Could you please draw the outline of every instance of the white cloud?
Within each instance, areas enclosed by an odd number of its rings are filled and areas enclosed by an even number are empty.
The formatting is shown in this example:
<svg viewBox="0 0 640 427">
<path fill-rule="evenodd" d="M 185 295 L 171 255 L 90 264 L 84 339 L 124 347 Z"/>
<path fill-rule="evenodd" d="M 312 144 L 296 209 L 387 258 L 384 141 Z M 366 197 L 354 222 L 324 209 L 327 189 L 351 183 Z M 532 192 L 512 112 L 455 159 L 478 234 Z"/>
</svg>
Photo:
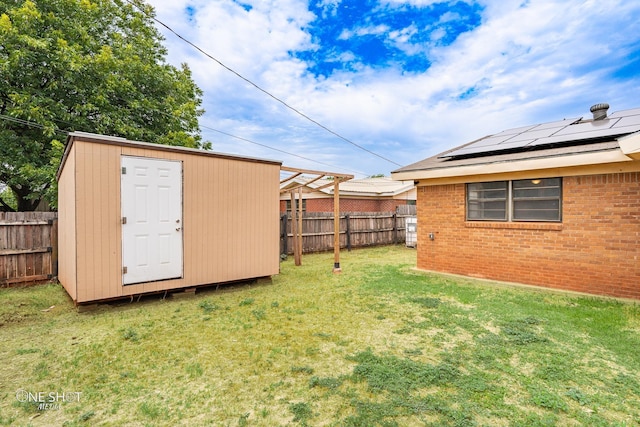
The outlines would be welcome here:
<svg viewBox="0 0 640 427">
<path fill-rule="evenodd" d="M 390 5 L 397 6 L 409 5 L 419 7 L 426 7 L 431 5 L 446 2 L 442 0 L 385 0 L 380 3 L 385 3 Z M 457 3 L 457 0 L 450 2 L 453 3 Z"/>
<path fill-rule="evenodd" d="M 539 0 L 522 7 L 516 2 L 489 0 L 483 1 L 482 26 L 463 34 L 450 46 L 408 44 L 408 35 L 421 30 L 411 27 L 390 31 L 391 38 L 408 53 L 426 49 L 433 66 L 422 74 L 404 74 L 397 70 L 374 70 L 366 66 L 353 73 L 339 72 L 327 78 L 316 78 L 306 72 L 306 64 L 292 57 L 289 52 L 312 48 L 312 39 L 303 28 L 315 18 L 308 10 L 308 2 L 293 0 L 254 2 L 249 12 L 231 1 L 198 1 L 150 0 L 161 20 L 227 65 L 326 126 L 351 140 L 401 164 L 407 164 L 459 144 L 512 127 L 586 114 L 590 105 L 599 102 L 609 102 L 614 110 L 637 107 L 640 96 L 640 76 L 614 79 L 611 75 L 613 69 L 623 63 L 631 43 L 640 44 L 640 3 L 624 1 L 586 1 Z M 202 121 L 227 132 L 331 164 L 363 171 L 369 174 L 388 172 L 397 167 L 361 151 L 303 119 L 171 35 L 166 34 L 171 63 L 189 62 L 198 85 L 205 91 L 206 116 Z M 214 145 L 241 154 L 283 159 L 286 155 L 208 132 L 205 136 L 213 139 Z M 318 169 L 323 167 L 295 158 L 284 158 L 288 164 Z M 188 4 L 196 9 L 195 21 L 189 22 L 184 9 Z M 336 52 L 336 60 L 354 59 L 350 52 Z M 324 1 L 325 12 L 335 11 L 336 2 Z M 416 0 L 411 2 L 389 1 L 394 4 L 407 3 L 426 5 L 434 2 Z M 355 31 L 389 31 L 385 25 Z M 453 9 L 442 21 L 455 22 L 456 16 Z"/>
</svg>

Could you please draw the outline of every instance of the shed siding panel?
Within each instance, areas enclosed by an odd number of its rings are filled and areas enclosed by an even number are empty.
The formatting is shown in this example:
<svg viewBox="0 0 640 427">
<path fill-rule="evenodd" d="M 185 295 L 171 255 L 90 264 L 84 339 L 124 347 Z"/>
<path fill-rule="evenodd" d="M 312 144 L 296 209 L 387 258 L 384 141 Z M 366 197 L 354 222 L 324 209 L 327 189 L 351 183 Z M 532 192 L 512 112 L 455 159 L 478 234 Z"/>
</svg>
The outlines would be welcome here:
<svg viewBox="0 0 640 427">
<path fill-rule="evenodd" d="M 232 164 L 226 163 L 221 166 L 214 185 L 216 192 L 215 198 L 220 205 L 228 207 L 228 210 L 222 211 L 220 216 L 215 218 L 214 235 L 220 236 L 220 240 L 225 243 L 216 249 L 218 257 L 214 262 L 221 277 L 228 277 L 233 259 L 231 246 L 232 242 L 232 226 L 230 211 L 236 211 L 238 206 L 234 206 L 233 199 L 233 195 L 230 191 L 230 183 L 223 178 L 232 174 Z"/>
<path fill-rule="evenodd" d="M 112 226 L 114 221 L 110 216 L 106 207 L 107 201 L 116 196 L 110 196 L 108 192 L 108 167 L 98 167 L 93 170 L 94 194 L 94 198 L 93 209 L 87 213 L 94 218 L 94 233 L 93 238 L 97 240 L 101 244 L 95 245 L 94 260 L 94 273 L 93 277 L 94 289 L 94 297 L 100 298 L 104 295 L 109 295 L 109 266 L 107 254 L 108 250 L 108 237 L 109 239 L 108 227 Z M 93 156 L 108 164 L 108 155 L 107 150 L 111 147 L 100 145 L 96 145 L 91 148 L 94 150 Z"/>
<path fill-rule="evenodd" d="M 107 198 L 107 204 L 106 208 L 109 213 L 106 222 L 110 225 L 102 232 L 106 233 L 105 237 L 108 250 L 108 261 L 107 266 L 108 282 L 109 286 L 108 295 L 115 295 L 119 296 L 123 295 L 121 286 L 122 280 L 122 258 L 121 235 L 122 230 L 121 221 L 121 193 L 120 189 L 121 171 L 120 149 L 109 149 L 106 153 L 108 161 L 108 172 L 106 194 L 112 195 Z"/>
<path fill-rule="evenodd" d="M 265 240 L 277 243 L 278 211 L 278 189 L 279 169 L 273 166 L 219 159 L 210 159 L 193 157 L 185 167 L 185 273 L 199 283 L 211 283 L 212 276 L 218 282 L 235 280 L 239 277 L 254 277 L 278 273 L 278 264 L 273 248 L 265 247 Z M 265 223 L 264 218 L 269 218 Z"/>
<path fill-rule="evenodd" d="M 75 145 L 69 152 L 65 169 L 61 173 L 58 185 L 59 190 L 58 207 L 59 212 L 58 217 L 58 250 L 59 256 L 58 258 L 59 268 L 58 272 L 59 280 L 74 301 L 77 299 L 76 286 L 77 282 L 76 271 L 76 202 L 76 193 L 75 189 L 76 183 L 76 162 Z"/>
<path fill-rule="evenodd" d="M 214 215 L 215 209 L 213 202 L 214 197 L 208 194 L 207 188 L 213 186 L 215 182 L 210 178 L 211 170 L 207 168 L 208 163 L 216 167 L 204 158 L 193 156 L 187 188 L 193 188 L 189 213 L 193 217 L 190 222 L 196 225 L 190 231 L 191 235 L 194 240 L 194 245 L 190 246 L 192 261 L 190 265 L 196 280 L 200 283 L 206 283 L 209 277 L 215 277 L 215 271 L 209 267 L 213 264 L 214 256 L 213 249 L 222 242 L 216 242 L 213 232 L 212 227 L 216 220 Z M 207 245 L 207 239 L 211 239 L 211 243 Z"/>
<path fill-rule="evenodd" d="M 215 212 L 220 209 L 220 206 L 224 206 L 218 199 L 220 192 L 215 189 L 214 183 L 218 182 L 219 176 L 216 170 L 208 170 L 206 159 L 200 159 L 198 173 L 202 176 L 207 176 L 207 182 L 200 180 L 200 192 L 209 194 L 201 199 L 201 211 L 193 214 L 199 214 L 206 217 L 210 213 Z M 202 240 L 199 244 L 201 248 L 199 262 L 203 263 L 203 273 L 207 277 L 214 277 L 218 269 L 213 261 L 214 260 L 220 259 L 220 254 L 224 249 L 224 244 L 208 245 Z M 219 220 L 217 217 L 211 217 L 208 221 L 204 221 L 203 228 L 203 236 L 214 236 L 216 231 L 215 228 Z M 218 240 L 222 243 L 222 238 Z"/>
<path fill-rule="evenodd" d="M 78 154 L 78 172 L 77 193 L 78 231 L 77 240 L 79 258 L 85 261 L 78 263 L 78 302 L 82 302 L 122 296 L 120 271 L 121 267 L 119 244 L 120 220 L 119 197 L 120 199 L 119 180 L 119 147 L 87 143 L 76 143 Z"/>
<path fill-rule="evenodd" d="M 100 221 L 100 233 L 99 237 L 102 244 L 99 261 L 102 274 L 97 291 L 101 299 L 111 295 L 122 296 L 122 276 L 120 272 L 122 268 L 120 238 L 121 228 L 120 191 L 120 150 L 116 147 L 97 145 L 95 154 L 102 160 L 101 174 L 98 174 L 100 185 L 104 192 L 96 207 L 99 211 L 94 213 L 96 221 Z"/>
<path fill-rule="evenodd" d="M 77 181 L 76 188 L 77 249 L 78 258 L 77 273 L 77 302 L 89 301 L 94 299 L 94 283 L 91 279 L 90 274 L 95 275 L 94 259 L 95 255 L 95 220 L 92 216 L 95 192 L 98 192 L 98 188 L 94 186 L 93 177 L 93 169 L 98 165 L 93 155 L 92 144 L 76 144 Z"/>
<path fill-rule="evenodd" d="M 465 222 L 465 184 L 456 184 L 419 187 L 417 204 L 419 223 L 418 250 L 418 268 L 513 282 L 525 283 L 567 290 L 619 297 L 640 299 L 640 172 L 568 177 L 563 178 L 563 224 L 497 223 Z M 436 233 L 433 241 L 428 238 L 430 232 Z"/>
</svg>

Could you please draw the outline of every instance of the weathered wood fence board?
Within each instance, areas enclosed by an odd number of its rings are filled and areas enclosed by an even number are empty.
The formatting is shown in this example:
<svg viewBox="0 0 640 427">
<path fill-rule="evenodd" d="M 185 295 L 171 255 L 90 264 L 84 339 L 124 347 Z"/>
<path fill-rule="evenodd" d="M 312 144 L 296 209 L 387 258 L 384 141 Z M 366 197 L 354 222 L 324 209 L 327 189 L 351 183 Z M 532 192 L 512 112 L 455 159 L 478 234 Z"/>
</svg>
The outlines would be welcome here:
<svg viewBox="0 0 640 427">
<path fill-rule="evenodd" d="M 409 216 L 416 216 L 417 212 L 417 208 L 415 204 L 413 205 L 400 205 L 396 207 L 396 212 L 398 215 Z"/>
<path fill-rule="evenodd" d="M 405 239 L 405 220 L 408 215 L 401 215 L 387 212 L 383 213 L 378 212 L 366 213 L 359 212 L 357 213 L 345 213 L 340 216 L 340 246 L 347 249 L 370 246 L 404 243 Z M 333 213 L 304 213 L 303 218 L 303 253 L 328 251 L 333 249 Z M 291 225 L 291 217 L 284 215 L 281 218 L 280 254 L 293 254 L 293 237 Z"/>
<path fill-rule="evenodd" d="M 18 283 L 32 282 L 49 279 L 57 275 L 57 212 L 34 212 L 4 213 L 0 212 L 0 287 Z"/>
</svg>

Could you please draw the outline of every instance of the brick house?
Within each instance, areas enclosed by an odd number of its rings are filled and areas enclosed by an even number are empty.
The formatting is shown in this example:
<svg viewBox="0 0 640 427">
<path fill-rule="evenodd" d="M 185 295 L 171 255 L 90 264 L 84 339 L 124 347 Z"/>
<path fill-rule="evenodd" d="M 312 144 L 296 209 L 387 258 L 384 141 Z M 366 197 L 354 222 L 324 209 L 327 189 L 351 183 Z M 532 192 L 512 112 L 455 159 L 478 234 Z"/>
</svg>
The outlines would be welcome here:
<svg viewBox="0 0 640 427">
<path fill-rule="evenodd" d="M 598 104 L 592 107 L 593 118 L 577 118 L 507 130 L 458 147 L 394 171 L 391 176 L 400 180 L 415 180 L 417 184 L 418 245 L 417 267 L 421 269 L 617 297 L 640 299 L 640 108 L 618 112 L 607 116 L 608 104 Z"/>
<path fill-rule="evenodd" d="M 356 179 L 339 183 L 340 193 L 340 212 L 395 212 L 398 206 L 415 204 L 416 198 L 416 190 L 413 181 L 400 181 L 394 180 L 389 177 L 378 177 L 374 178 Z M 332 181 L 325 179 L 321 179 L 309 183 L 303 190 L 303 211 L 308 213 L 317 212 L 333 212 L 334 207 L 333 186 L 329 185 Z M 280 212 L 284 213 L 290 210 L 291 197 L 289 192 L 285 192 L 280 195 Z M 297 186 L 308 181 L 304 178 L 297 178 L 287 182 L 285 188 Z"/>
</svg>

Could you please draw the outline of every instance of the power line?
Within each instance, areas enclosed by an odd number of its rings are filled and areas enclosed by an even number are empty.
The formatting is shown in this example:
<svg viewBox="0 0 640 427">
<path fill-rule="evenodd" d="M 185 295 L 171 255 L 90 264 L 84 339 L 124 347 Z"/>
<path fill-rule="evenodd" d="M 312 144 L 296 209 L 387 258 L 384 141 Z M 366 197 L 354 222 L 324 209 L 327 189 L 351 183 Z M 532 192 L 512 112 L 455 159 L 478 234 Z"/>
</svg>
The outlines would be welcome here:
<svg viewBox="0 0 640 427">
<path fill-rule="evenodd" d="M 233 138 L 272 150 L 291 156 L 315 163 L 330 167 L 335 169 L 339 169 L 367 176 L 367 174 L 361 171 L 357 171 L 351 170 L 326 163 L 306 157 L 280 149 L 242 137 L 219 130 L 202 124 L 198 124 L 200 130 L 205 129 Z M 173 119 L 173 115 L 161 110 L 146 108 L 146 111 L 157 113 Z M 126 104 L 125 100 L 119 97 L 115 97 L 119 100 Z"/>
<path fill-rule="evenodd" d="M 0 113 L 0 119 L 16 123 L 41 129 L 43 131 L 47 127 L 39 123 L 10 116 L 5 115 Z M 70 132 L 68 132 L 55 127 L 54 132 L 66 135 Z"/>
<path fill-rule="evenodd" d="M 263 147 L 269 149 L 292 156 L 315 163 L 330 167 L 336 169 L 340 169 L 346 171 L 352 172 L 366 176 L 367 174 L 363 172 L 359 171 L 354 171 L 322 162 L 283 150 L 250 140 L 246 138 L 237 136 L 223 131 L 206 126 L 200 124 L 200 127 L 240 140 Z"/>
<path fill-rule="evenodd" d="M 359 174 L 366 175 L 366 173 L 359 171 L 353 171 L 316 160 L 293 153 L 264 144 L 253 141 L 249 139 L 231 134 L 211 127 L 199 124 L 200 129 L 205 129 L 225 135 L 229 137 L 244 141 L 256 145 L 291 156 L 322 165 L 337 169 L 341 169 Z M 1 114 L 0 115 L 0 119 L 43 130 L 47 127 L 39 123 Z M 153 109 L 146 109 L 146 110 L 164 115 L 168 117 L 173 117 L 172 115 L 164 111 Z M 71 132 L 55 128 L 54 132 L 65 135 L 67 135 Z M 59 121 L 73 126 L 71 123 L 55 119 L 53 121 Z M 117 98 L 121 101 L 125 101 L 122 98 Z"/>
<path fill-rule="evenodd" d="M 124 0 L 128 3 L 165 28 L 177 37 L 200 52 L 207 57 L 214 61 L 227 70 L 257 89 L 302 117 L 342 140 L 370 154 L 397 166 L 403 166 L 360 145 L 341 135 L 315 120 L 276 96 L 264 89 L 260 86 L 229 67 L 213 56 L 178 33 L 166 24 L 155 17 L 148 14 L 145 10 L 129 0 Z"/>
<path fill-rule="evenodd" d="M 203 128 L 237 139 L 285 154 L 326 166 L 338 169 L 347 170 L 349 169 L 342 168 L 289 152 L 244 138 L 213 128 L 202 125 L 198 125 L 201 129 Z M 44 125 L 34 122 L 6 115 L 0 114 L 0 119 L 43 130 L 46 128 Z M 68 135 L 70 131 L 66 131 L 55 128 L 54 132 L 64 135 Z M 148 110 L 160 113 L 165 115 L 170 116 L 168 113 L 157 110 Z M 349 171 L 365 175 L 366 173 L 355 171 Z"/>
</svg>

